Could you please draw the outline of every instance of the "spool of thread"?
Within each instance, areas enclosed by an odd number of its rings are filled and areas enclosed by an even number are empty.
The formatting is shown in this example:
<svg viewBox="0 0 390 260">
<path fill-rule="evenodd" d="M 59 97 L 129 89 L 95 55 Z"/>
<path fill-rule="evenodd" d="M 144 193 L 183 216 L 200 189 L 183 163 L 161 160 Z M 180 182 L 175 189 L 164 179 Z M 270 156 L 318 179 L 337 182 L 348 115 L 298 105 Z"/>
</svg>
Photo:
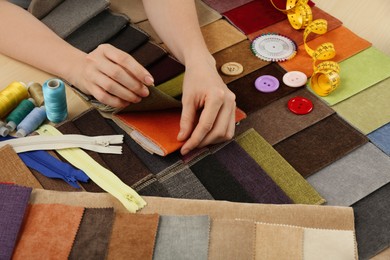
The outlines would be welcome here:
<svg viewBox="0 0 390 260">
<path fill-rule="evenodd" d="M 15 129 L 18 124 L 33 110 L 35 106 L 35 102 L 33 98 L 29 98 L 29 99 L 22 100 L 16 108 L 7 116 L 6 120 L 7 124 L 6 126 L 9 130 L 11 132 Z"/>
<path fill-rule="evenodd" d="M 44 98 L 43 94 L 42 85 L 39 83 L 35 82 L 31 82 L 27 84 L 28 88 L 28 91 L 31 97 L 35 100 L 36 106 L 40 107 L 41 106 L 44 104 Z"/>
<path fill-rule="evenodd" d="M 46 118 L 46 113 L 45 108 L 46 107 L 43 106 L 39 107 L 35 107 L 20 123 L 17 127 L 16 137 L 22 137 L 26 136 L 34 131 L 44 122 Z"/>
<path fill-rule="evenodd" d="M 66 119 L 68 114 L 67 109 L 66 96 L 65 89 L 65 85 L 63 81 L 59 79 L 49 79 L 44 83 L 42 88 L 43 90 L 44 102 L 46 110 L 47 117 L 51 122 L 56 123 L 62 122 Z"/>
<path fill-rule="evenodd" d="M 9 133 L 9 129 L 5 127 L 5 122 L 4 122 L 0 120 L 0 135 L 4 137 L 8 135 Z"/>
<path fill-rule="evenodd" d="M 0 92 L 0 118 L 2 118 L 8 114 L 11 111 L 24 99 L 28 98 L 28 93 L 27 86 L 22 82 L 13 82 Z"/>
</svg>

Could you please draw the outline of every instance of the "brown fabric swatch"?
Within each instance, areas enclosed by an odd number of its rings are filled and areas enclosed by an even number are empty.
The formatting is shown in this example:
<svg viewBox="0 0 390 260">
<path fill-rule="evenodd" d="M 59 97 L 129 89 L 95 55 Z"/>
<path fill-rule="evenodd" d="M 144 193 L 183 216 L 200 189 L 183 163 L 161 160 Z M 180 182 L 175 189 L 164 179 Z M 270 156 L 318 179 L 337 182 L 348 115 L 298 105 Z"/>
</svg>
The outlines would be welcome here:
<svg viewBox="0 0 390 260">
<path fill-rule="evenodd" d="M 236 136 L 253 127 L 269 144 L 273 145 L 314 124 L 334 113 L 334 111 L 316 96 L 305 88 L 302 88 L 294 92 L 273 102 L 267 106 L 251 114 L 236 127 Z M 289 100 L 296 96 L 304 97 L 312 101 L 314 107 L 312 111 L 305 115 L 298 115 L 291 112 L 288 108 L 287 104 Z"/>
<path fill-rule="evenodd" d="M 127 1 L 119 0 L 110 0 L 110 7 L 114 12 L 123 13 L 129 16 L 130 20 L 132 23 L 136 23 L 147 20 L 147 17 L 144 9 L 143 2 L 142 0 L 125 0 Z"/>
<path fill-rule="evenodd" d="M 0 148 L 0 182 L 7 183 L 11 183 L 23 186 L 35 188 L 42 188 L 42 186 L 22 161 L 17 154 L 9 144 Z"/>
<path fill-rule="evenodd" d="M 156 62 L 162 58 L 167 55 L 167 53 L 163 48 L 156 44 L 150 41 L 149 41 L 136 49 L 130 53 L 133 57 L 135 59 L 143 66 L 145 67 L 150 65 L 155 62 Z"/>
<path fill-rule="evenodd" d="M 52 259 L 54 255 L 58 259 L 67 259 L 69 255 L 78 229 L 84 212 L 84 207 L 69 206 L 57 204 L 37 204 L 35 205 L 30 205 L 26 214 L 25 220 L 22 226 L 20 236 L 14 251 L 13 259 Z"/>
<path fill-rule="evenodd" d="M 78 189 L 71 186 L 62 180 L 59 179 L 49 178 L 45 176 L 39 172 L 33 169 L 29 168 L 33 176 L 37 179 L 44 189 L 50 190 L 65 191 L 73 191 L 78 192 L 76 191 L 81 191 L 81 189 Z"/>
<path fill-rule="evenodd" d="M 353 150 L 368 142 L 368 139 L 342 119 L 336 114 L 334 114 L 324 119 L 312 126 L 292 136 L 277 144 L 273 147 L 304 177 L 307 177 L 324 167 L 339 159 Z"/>
<path fill-rule="evenodd" d="M 185 71 L 185 67 L 179 62 L 171 56 L 167 55 L 168 56 L 165 56 L 161 59 L 147 67 L 146 68 L 153 77 L 154 79 L 154 84 L 157 85 L 169 80 L 182 73 Z"/>
<path fill-rule="evenodd" d="M 108 259 L 152 259 L 159 220 L 159 214 L 141 214 L 117 213 L 115 219 L 109 246 Z"/>
</svg>

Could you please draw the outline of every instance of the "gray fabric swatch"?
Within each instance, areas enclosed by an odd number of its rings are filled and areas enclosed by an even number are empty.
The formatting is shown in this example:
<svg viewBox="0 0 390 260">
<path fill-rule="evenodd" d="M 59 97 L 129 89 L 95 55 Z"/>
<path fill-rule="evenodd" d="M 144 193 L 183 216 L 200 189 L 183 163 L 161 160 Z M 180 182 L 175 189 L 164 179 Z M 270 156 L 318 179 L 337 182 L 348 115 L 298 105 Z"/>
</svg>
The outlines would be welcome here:
<svg viewBox="0 0 390 260">
<path fill-rule="evenodd" d="M 349 206 L 386 184 L 390 182 L 390 158 L 371 143 L 368 143 L 355 150 L 344 157 L 324 168 L 318 172 L 308 177 L 307 180 L 326 200 L 328 205 L 343 206 Z"/>
<path fill-rule="evenodd" d="M 32 0 L 29 6 L 28 7 L 28 11 L 37 18 L 40 19 L 41 19 L 54 9 L 56 7 L 64 1 L 65 0 Z"/>
<path fill-rule="evenodd" d="M 210 221 L 208 216 L 161 216 L 158 229 L 154 254 L 153 259 L 156 260 L 189 259 L 200 260 L 207 260 L 208 256 L 209 232 Z"/>
</svg>

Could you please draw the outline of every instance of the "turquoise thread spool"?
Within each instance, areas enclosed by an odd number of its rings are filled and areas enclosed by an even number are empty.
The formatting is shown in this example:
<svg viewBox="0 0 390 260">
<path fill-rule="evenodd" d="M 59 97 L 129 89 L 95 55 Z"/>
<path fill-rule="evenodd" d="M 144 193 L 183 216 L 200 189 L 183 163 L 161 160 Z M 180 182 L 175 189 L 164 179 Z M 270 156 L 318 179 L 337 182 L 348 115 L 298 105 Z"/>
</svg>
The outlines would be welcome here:
<svg viewBox="0 0 390 260">
<path fill-rule="evenodd" d="M 43 106 L 39 107 L 35 107 L 20 123 L 17 127 L 16 137 L 22 137 L 26 136 L 34 131 L 44 122 L 46 118 L 46 113 L 45 108 L 46 107 Z"/>
<path fill-rule="evenodd" d="M 64 121 L 68 115 L 65 89 L 65 85 L 63 81 L 59 79 L 49 79 L 42 85 L 44 100 L 44 105 L 46 109 L 46 112 L 48 120 L 54 123 L 58 123 Z"/>
<path fill-rule="evenodd" d="M 25 99 L 21 101 L 17 107 L 7 116 L 6 120 L 7 124 L 6 126 L 9 130 L 11 132 L 15 129 L 20 122 L 33 110 L 35 106 L 35 102 L 34 99 L 30 98 L 29 99 Z"/>
</svg>

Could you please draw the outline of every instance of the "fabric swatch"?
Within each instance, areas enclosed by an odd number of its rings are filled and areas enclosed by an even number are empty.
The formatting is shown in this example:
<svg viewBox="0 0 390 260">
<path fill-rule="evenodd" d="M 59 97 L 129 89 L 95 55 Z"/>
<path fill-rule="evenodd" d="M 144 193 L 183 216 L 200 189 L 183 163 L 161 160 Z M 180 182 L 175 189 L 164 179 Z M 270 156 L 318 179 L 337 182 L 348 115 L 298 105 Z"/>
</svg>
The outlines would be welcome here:
<svg viewBox="0 0 390 260">
<path fill-rule="evenodd" d="M 370 259 L 372 260 L 385 260 L 390 258 L 390 247 L 386 249 L 375 256 Z"/>
<path fill-rule="evenodd" d="M 389 156 L 390 156 L 390 123 L 387 123 L 387 124 L 376 130 L 372 132 L 368 135 L 368 137 L 373 144 L 374 144 L 385 153 Z"/>
<path fill-rule="evenodd" d="M 160 216 L 160 221 L 156 239 L 156 243 L 154 252 L 153 259 L 157 260 L 162 259 L 195 259 L 199 260 L 204 259 L 204 260 L 208 259 L 208 251 L 209 237 L 210 221 L 208 216 Z"/>
<path fill-rule="evenodd" d="M 286 36 L 292 40 L 298 45 L 303 44 L 303 34 L 302 30 L 295 30 L 287 19 L 282 21 L 275 23 L 262 29 L 247 35 L 250 40 L 252 41 L 257 37 L 263 34 L 270 33 L 277 33 Z M 342 22 L 338 19 L 334 17 L 326 12 L 315 6 L 312 9 L 313 19 L 325 19 L 327 22 L 327 31 L 329 32 L 337 28 L 342 25 Z M 321 36 L 317 34 L 311 33 L 308 37 L 308 41 Z"/>
<path fill-rule="evenodd" d="M 0 249 L 0 259 L 11 259 L 11 258 L 15 245 L 23 220 L 29 199 L 32 190 L 31 188 L 14 185 L 4 184 L 0 184 Z"/>
<path fill-rule="evenodd" d="M 336 52 L 336 56 L 331 60 L 336 62 L 340 62 L 347 59 L 356 54 L 370 47 L 371 43 L 357 35 L 344 26 L 341 26 L 337 28 L 324 34 L 319 37 L 307 42 L 307 45 L 314 50 L 319 46 L 325 42 L 329 42 L 333 43 Z M 303 44 L 298 46 L 298 52 L 296 56 L 292 59 L 278 63 L 287 71 L 300 71 L 304 73 L 309 77 L 313 74 L 313 58 L 308 55 Z M 340 88 L 342 88 L 344 79 L 343 77 L 346 73 L 341 67 L 340 71 L 341 77 L 341 83 Z"/>
<path fill-rule="evenodd" d="M 246 36 L 239 31 L 225 20 L 221 19 L 205 26 L 201 27 L 201 31 L 205 40 L 207 46 L 210 53 L 215 53 L 229 47 L 242 41 L 246 39 Z"/>
<path fill-rule="evenodd" d="M 390 122 L 390 112 L 384 112 L 386 111 L 390 111 L 390 77 L 365 90 L 331 107 L 339 114 L 339 115 L 364 134 L 368 134 L 386 124 Z"/>
<path fill-rule="evenodd" d="M 144 20 L 146 21 L 143 21 L 136 23 L 137 28 L 138 27 L 149 35 L 151 40 L 156 43 L 158 44 L 162 44 L 163 42 L 159 35 L 158 34 L 154 29 L 149 20 Z"/>
<path fill-rule="evenodd" d="M 115 219 L 113 226 L 111 238 L 109 246 L 108 259 L 152 259 L 155 243 L 156 235 L 159 223 L 159 214 L 149 214 L 143 215 L 139 214 L 117 213 Z"/>
<path fill-rule="evenodd" d="M 321 98 L 327 103 L 332 106 L 368 88 L 389 77 L 390 77 L 390 57 L 374 47 L 371 47 L 340 63 L 340 70 L 342 74 L 341 83 L 340 87 L 333 92 L 328 96 Z M 362 71 L 367 76 L 361 77 Z"/>
<path fill-rule="evenodd" d="M 318 122 L 334 113 L 334 111 L 321 100 L 305 88 L 301 88 L 294 92 L 273 102 L 259 110 L 251 114 L 236 127 L 236 136 L 253 127 L 269 144 L 273 145 Z M 313 104 L 314 109 L 309 113 L 305 115 L 298 115 L 291 112 L 288 108 L 287 104 L 290 99 L 297 96 L 304 97 L 310 100 Z"/>
<path fill-rule="evenodd" d="M 22 161 L 10 145 L 7 145 L 0 148 L 0 182 L 11 183 L 28 187 L 37 188 L 42 188 L 41 184 L 38 181 L 32 174 L 27 167 Z"/>
<path fill-rule="evenodd" d="M 69 185 L 62 180 L 58 179 L 47 178 L 47 177 L 43 175 L 39 172 L 31 168 L 29 168 L 29 169 L 33 175 L 38 181 L 41 185 L 43 189 L 61 191 L 81 191 L 85 189 L 81 186 L 81 190 L 80 188 L 75 188 Z"/>
<path fill-rule="evenodd" d="M 121 50 L 128 53 L 132 51 L 146 43 L 149 39 L 149 36 L 144 32 L 140 30 L 136 27 L 132 25 L 129 24 L 117 34 L 110 39 L 106 42 Z"/>
<path fill-rule="evenodd" d="M 56 7 L 64 1 L 65 0 L 32 0 L 28 6 L 28 11 L 37 18 L 40 19 L 41 19 L 45 16 Z"/>
<path fill-rule="evenodd" d="M 82 1 L 82 2 L 75 0 L 66 0 L 60 4 L 41 20 L 45 24 L 51 29 L 58 35 L 62 38 L 65 38 L 88 21 L 108 7 L 109 2 L 105 0 L 96 0 Z"/>
<path fill-rule="evenodd" d="M 209 259 L 223 259 L 227 260 L 244 259 L 253 259 L 254 246 L 255 240 L 255 225 L 253 221 L 232 220 L 218 219 L 213 219 L 211 222 L 210 236 L 209 253 Z"/>
<path fill-rule="evenodd" d="M 198 18 L 199 26 L 201 27 L 209 24 L 218 20 L 222 18 L 222 16 L 215 10 L 211 8 L 207 5 L 201 0 L 195 0 L 195 4 Z"/>
<path fill-rule="evenodd" d="M 120 13 L 127 15 L 132 23 L 139 23 L 139 22 L 147 20 L 147 16 L 143 5 L 143 1 L 141 0 L 129 0 L 125 1 L 121 0 L 110 0 L 110 9 L 115 12 Z"/>
<path fill-rule="evenodd" d="M 58 259 L 67 259 L 71 251 L 73 243 L 81 221 L 84 211 L 84 207 L 69 206 L 57 204 L 38 204 L 29 206 L 25 220 L 22 227 L 20 236 L 13 255 L 13 259 L 48 259 L 54 256 L 58 257 Z"/>
<path fill-rule="evenodd" d="M 245 112 L 249 114 L 257 110 L 286 95 L 297 90 L 294 88 L 288 87 L 284 84 L 282 80 L 283 76 L 286 72 L 276 63 L 272 63 L 259 69 L 251 73 L 228 84 L 228 88 L 236 95 L 236 100 L 237 106 L 241 108 Z M 271 93 L 264 93 L 257 90 L 254 85 L 256 79 L 264 75 L 270 75 L 276 77 L 279 81 L 280 85 L 278 89 Z"/>
<path fill-rule="evenodd" d="M 315 174 L 308 177 L 307 181 L 327 200 L 327 204 L 341 206 L 349 206 L 373 192 L 384 185 L 390 182 L 390 158 L 382 152 L 371 143 L 367 143 L 326 167 Z"/>
<path fill-rule="evenodd" d="M 223 13 L 228 11 L 245 4 L 250 2 L 253 0 L 243 0 L 229 1 L 211 0 L 203 0 L 205 3 L 220 13 Z"/>
<path fill-rule="evenodd" d="M 146 68 L 153 77 L 154 79 L 154 85 L 158 85 L 166 81 L 171 79 L 180 74 L 184 72 L 185 68 L 182 64 L 172 57 L 168 55 L 166 56 L 165 56 L 161 59 L 147 67 Z"/>
<path fill-rule="evenodd" d="M 128 18 L 123 15 L 111 13 L 110 11 L 106 10 L 97 15 L 91 19 L 82 26 L 65 38 L 66 41 L 75 47 L 85 52 L 90 52 L 100 45 L 100 44 L 104 43 L 124 28 L 128 22 Z"/>
<path fill-rule="evenodd" d="M 167 52 L 162 48 L 158 45 L 150 41 L 147 42 L 130 53 L 133 57 L 135 59 L 143 66 L 146 67 L 156 62 L 162 58 L 167 55 Z"/>
<path fill-rule="evenodd" d="M 142 196 L 153 196 L 166 197 L 170 197 L 170 195 L 168 191 L 158 180 L 154 175 L 150 175 L 145 178 L 134 185 L 134 189 Z"/>
<path fill-rule="evenodd" d="M 215 157 L 220 163 L 226 167 L 236 182 L 240 184 L 249 196 L 257 203 L 284 204 L 293 203 L 290 199 L 279 186 L 276 185 L 273 181 L 257 163 L 240 145 L 233 141 L 231 142 L 215 153 Z"/>
<path fill-rule="evenodd" d="M 113 222 L 114 220 L 114 212 L 112 208 L 86 208 L 70 254 L 68 259 L 106 259 L 108 251 L 108 247 L 111 236 Z"/>
<path fill-rule="evenodd" d="M 311 175 L 346 155 L 357 148 L 368 142 L 368 139 L 342 119 L 337 114 L 333 114 L 317 123 L 280 142 L 274 146 L 275 150 L 279 152 L 304 178 L 306 178 Z"/>
<path fill-rule="evenodd" d="M 248 154 L 256 161 L 273 180 L 285 193 L 295 204 L 323 204 L 325 201 L 318 193 L 288 162 L 268 143 L 253 129 L 251 129 L 236 137 L 236 140 L 241 147 L 245 149 Z"/>
<path fill-rule="evenodd" d="M 374 256 L 378 253 L 390 246 L 390 230 L 389 226 L 390 208 L 390 200 L 388 199 L 390 195 L 390 183 L 377 190 L 356 203 L 352 205 L 355 216 L 356 236 L 358 247 L 359 257 L 362 259 L 367 259 Z"/>
<path fill-rule="evenodd" d="M 175 98 L 179 98 L 182 94 L 182 88 L 184 80 L 184 77 L 185 73 L 183 73 L 175 77 L 156 86 L 157 89 L 170 96 Z"/>
<path fill-rule="evenodd" d="M 247 39 L 241 42 L 214 54 L 214 57 L 216 61 L 216 65 L 225 84 L 227 84 L 248 74 L 269 64 L 269 62 L 265 62 L 258 58 L 251 52 L 250 47 L 250 43 Z M 232 61 L 237 62 L 241 64 L 244 69 L 242 73 L 236 76 L 228 76 L 222 73 L 220 69 L 222 65 L 226 63 Z"/>
<path fill-rule="evenodd" d="M 9 2 L 10 2 L 21 7 L 25 9 L 27 9 L 29 5 L 31 2 L 31 0 L 9 0 Z"/>
</svg>

